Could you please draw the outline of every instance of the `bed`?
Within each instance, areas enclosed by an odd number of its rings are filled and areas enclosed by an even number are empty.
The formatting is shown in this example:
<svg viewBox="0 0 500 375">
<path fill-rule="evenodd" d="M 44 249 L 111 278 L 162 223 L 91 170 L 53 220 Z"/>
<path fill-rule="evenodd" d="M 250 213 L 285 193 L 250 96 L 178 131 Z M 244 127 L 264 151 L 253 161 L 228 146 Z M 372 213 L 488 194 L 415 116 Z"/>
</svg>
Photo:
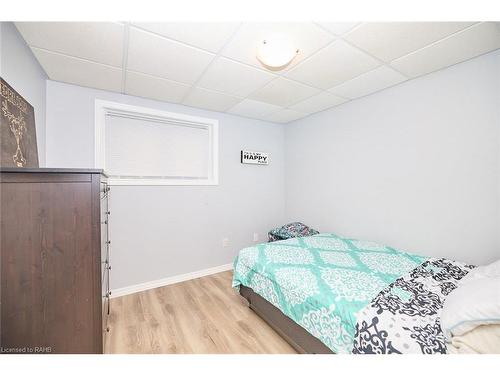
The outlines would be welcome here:
<svg viewBox="0 0 500 375">
<path fill-rule="evenodd" d="M 233 285 L 248 302 L 249 306 L 301 353 L 447 353 L 446 341 L 439 324 L 439 316 L 446 296 L 457 287 L 458 283 L 474 266 L 450 260 L 424 257 L 372 242 L 343 238 L 331 233 L 324 233 L 316 235 L 257 245 L 241 250 L 234 263 Z"/>
</svg>

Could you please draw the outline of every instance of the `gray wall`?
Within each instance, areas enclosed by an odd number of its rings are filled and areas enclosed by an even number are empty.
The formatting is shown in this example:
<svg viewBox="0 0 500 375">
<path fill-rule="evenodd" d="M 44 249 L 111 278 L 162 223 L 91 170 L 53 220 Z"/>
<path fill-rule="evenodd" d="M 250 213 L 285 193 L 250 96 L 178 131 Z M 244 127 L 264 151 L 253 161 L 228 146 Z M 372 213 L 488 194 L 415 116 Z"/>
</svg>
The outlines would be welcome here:
<svg viewBox="0 0 500 375">
<path fill-rule="evenodd" d="M 30 50 L 12 22 L 0 22 L 1 45 L 0 64 L 0 75 L 20 94 L 34 107 L 37 137 L 37 143 L 40 167 L 45 165 L 45 139 L 46 83 L 47 76 Z"/>
<path fill-rule="evenodd" d="M 56 167 L 92 167 L 94 163 L 94 102 L 96 98 L 215 118 L 220 121 L 220 186 L 115 186 L 111 198 L 111 232 L 113 256 L 112 288 L 118 288 L 194 271 L 231 262 L 239 249 L 252 244 L 252 234 L 258 232 L 263 242 L 267 230 L 286 221 L 301 220 L 321 230 L 377 241 L 418 253 L 482 263 L 498 258 L 500 245 L 500 52 L 495 52 L 397 86 L 285 126 L 50 81 L 47 82 L 47 165 Z M 239 163 L 239 151 L 244 148 L 271 152 L 271 163 L 268 167 L 244 166 Z M 231 241 L 227 248 L 221 246 L 225 236 Z"/>
<path fill-rule="evenodd" d="M 286 127 L 286 219 L 301 220 L 320 230 L 377 241 L 419 253 L 479 263 L 490 261 L 500 257 L 500 50 L 472 60 L 428 75 L 290 124 Z"/>
<path fill-rule="evenodd" d="M 116 186 L 112 188 L 110 229 L 111 233 L 113 270 L 111 284 L 113 289 L 230 263 L 240 249 L 253 244 L 253 232 L 258 233 L 261 241 L 265 241 L 267 230 L 284 222 L 284 126 L 280 125 L 165 103 L 55 82 L 47 81 L 47 165 L 55 167 L 94 167 L 94 102 L 96 98 L 219 119 L 219 186 Z M 241 165 L 239 159 L 240 149 L 258 150 L 270 153 L 271 162 L 269 166 Z M 222 247 L 222 238 L 229 238 L 229 247 Z"/>
</svg>

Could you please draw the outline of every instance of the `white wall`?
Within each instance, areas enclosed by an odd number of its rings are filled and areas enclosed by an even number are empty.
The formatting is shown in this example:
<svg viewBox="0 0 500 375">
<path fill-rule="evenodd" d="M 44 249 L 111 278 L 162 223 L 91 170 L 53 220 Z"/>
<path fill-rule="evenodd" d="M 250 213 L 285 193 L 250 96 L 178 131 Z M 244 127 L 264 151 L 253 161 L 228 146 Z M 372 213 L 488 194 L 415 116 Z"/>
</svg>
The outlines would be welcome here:
<svg viewBox="0 0 500 375">
<path fill-rule="evenodd" d="M 225 264 L 231 263 L 240 249 L 253 243 L 253 232 L 258 233 L 261 241 L 266 241 L 266 231 L 284 222 L 284 126 L 176 105 L 55 82 L 47 81 L 47 165 L 54 167 L 94 167 L 94 102 L 96 98 L 176 112 L 219 119 L 219 186 L 114 186 L 111 192 L 111 215 L 110 226 L 112 246 L 112 260 L 111 287 L 114 289 Z M 240 149 L 246 149 L 269 152 L 271 159 L 270 166 L 240 165 Z M 229 247 L 222 248 L 222 238 L 229 238 Z"/>
<path fill-rule="evenodd" d="M 47 76 L 42 68 L 12 22 L 0 22 L 0 32 L 1 36 L 0 41 L 0 76 L 21 95 L 34 107 L 39 164 L 41 166 L 45 166 L 45 115 L 46 105 L 45 100 L 46 96 L 45 87 Z"/>
<path fill-rule="evenodd" d="M 320 230 L 377 241 L 418 253 L 480 263 L 500 258 L 500 50 L 428 75 L 290 124 L 286 127 L 286 217 L 288 221 L 300 220 Z"/>
</svg>

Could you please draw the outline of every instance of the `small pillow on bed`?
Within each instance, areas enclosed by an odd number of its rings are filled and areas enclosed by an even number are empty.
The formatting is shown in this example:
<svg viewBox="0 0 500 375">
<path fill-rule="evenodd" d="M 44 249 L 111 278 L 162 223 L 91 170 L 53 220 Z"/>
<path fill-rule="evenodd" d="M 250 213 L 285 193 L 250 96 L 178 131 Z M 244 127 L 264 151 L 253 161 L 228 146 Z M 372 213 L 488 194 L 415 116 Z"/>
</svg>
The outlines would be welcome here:
<svg viewBox="0 0 500 375">
<path fill-rule="evenodd" d="M 320 233 L 315 230 L 300 222 L 293 222 L 280 227 L 274 229 L 268 232 L 269 242 L 279 241 L 297 237 L 313 236 Z"/>
<path fill-rule="evenodd" d="M 470 271 L 462 280 L 462 284 L 463 283 L 487 277 L 500 277 L 500 259 L 490 264 L 483 266 L 479 266 Z"/>
<path fill-rule="evenodd" d="M 459 336 L 464 334 L 481 325 L 500 323 L 500 276 L 495 277 L 484 277 L 470 280 L 461 284 L 446 297 L 441 315 L 441 328 L 448 341 L 451 341 L 452 336 Z"/>
</svg>

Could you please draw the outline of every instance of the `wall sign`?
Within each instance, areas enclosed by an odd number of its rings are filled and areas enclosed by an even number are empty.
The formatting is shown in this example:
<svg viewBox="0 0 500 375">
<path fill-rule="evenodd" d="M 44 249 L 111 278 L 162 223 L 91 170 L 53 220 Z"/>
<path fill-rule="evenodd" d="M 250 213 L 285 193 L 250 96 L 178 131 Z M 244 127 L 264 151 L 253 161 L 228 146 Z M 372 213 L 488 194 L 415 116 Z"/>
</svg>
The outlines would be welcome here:
<svg viewBox="0 0 500 375">
<path fill-rule="evenodd" d="M 269 155 L 268 153 L 252 151 L 242 150 L 241 153 L 241 163 L 244 164 L 249 164 L 268 165 L 269 163 Z"/>
</svg>

